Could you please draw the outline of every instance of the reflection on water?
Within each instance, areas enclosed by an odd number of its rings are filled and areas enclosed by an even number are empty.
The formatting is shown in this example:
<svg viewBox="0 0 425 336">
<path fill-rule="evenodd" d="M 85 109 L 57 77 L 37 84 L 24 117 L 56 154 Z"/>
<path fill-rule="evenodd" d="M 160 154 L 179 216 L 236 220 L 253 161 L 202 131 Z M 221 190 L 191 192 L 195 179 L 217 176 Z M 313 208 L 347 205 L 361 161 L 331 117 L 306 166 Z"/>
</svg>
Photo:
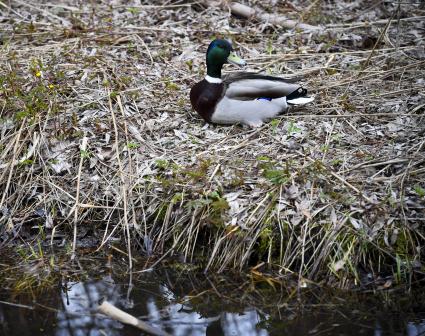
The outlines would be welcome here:
<svg viewBox="0 0 425 336">
<path fill-rule="evenodd" d="M 229 282 L 220 282 L 214 285 L 204 276 L 179 275 L 172 272 L 144 273 L 129 282 L 129 277 L 116 276 L 106 271 L 86 281 L 62 281 L 58 286 L 35 297 L 28 295 L 13 296 L 14 293 L 0 292 L 0 335 L 20 336 L 57 335 L 55 336 L 142 335 L 139 331 L 96 313 L 96 308 L 100 299 L 104 297 L 111 303 L 149 323 L 176 336 L 221 335 L 239 335 L 256 336 L 279 335 L 398 335 L 418 336 L 425 334 L 425 311 L 420 299 L 415 302 L 407 300 L 398 308 L 390 307 L 385 303 L 375 299 L 358 302 L 354 305 L 352 300 L 331 297 L 294 300 L 298 302 L 290 305 L 287 296 L 278 291 L 268 291 L 263 295 L 257 291 L 249 293 L 238 291 L 239 286 L 229 287 Z M 4 302 L 24 304 L 28 307 L 21 307 L 5 304 Z"/>
<path fill-rule="evenodd" d="M 140 310 L 144 313 L 143 319 L 151 324 L 167 331 L 176 336 L 197 335 L 242 335 L 263 336 L 270 335 L 265 329 L 255 327 L 261 321 L 256 310 L 252 308 L 247 308 L 238 313 L 219 312 L 217 315 L 208 317 L 198 312 L 188 303 L 171 303 L 177 301 L 174 293 L 164 284 L 159 285 L 156 293 L 152 292 L 144 298 L 144 302 L 138 302 L 133 310 L 133 301 L 121 294 L 123 287 L 115 284 L 111 277 L 107 276 L 101 280 L 94 282 L 82 282 L 68 283 L 66 290 L 61 295 L 63 309 L 56 314 L 57 324 L 54 336 L 99 335 L 103 329 L 109 335 L 122 335 L 122 325 L 95 313 L 95 308 L 102 297 L 106 297 L 109 302 L 140 317 Z M 157 302 L 158 295 L 163 299 L 170 302 L 166 307 Z M 133 289 L 133 293 L 136 295 L 137 289 Z"/>
<path fill-rule="evenodd" d="M 94 313 L 97 303 L 103 297 L 108 297 L 111 302 L 119 302 L 120 298 L 120 294 L 117 290 L 113 280 L 108 275 L 104 279 L 94 282 L 72 282 L 68 283 L 65 289 L 61 294 L 62 310 L 58 311 L 55 317 L 57 325 L 53 334 L 59 336 L 99 335 L 99 330 L 107 330 L 109 335 L 119 335 L 120 324 L 109 319 L 105 319 Z"/>
<path fill-rule="evenodd" d="M 422 323 L 418 323 L 408 322 L 407 325 L 407 335 L 410 336 L 414 336 L 425 335 L 425 321 L 420 322 Z"/>
</svg>

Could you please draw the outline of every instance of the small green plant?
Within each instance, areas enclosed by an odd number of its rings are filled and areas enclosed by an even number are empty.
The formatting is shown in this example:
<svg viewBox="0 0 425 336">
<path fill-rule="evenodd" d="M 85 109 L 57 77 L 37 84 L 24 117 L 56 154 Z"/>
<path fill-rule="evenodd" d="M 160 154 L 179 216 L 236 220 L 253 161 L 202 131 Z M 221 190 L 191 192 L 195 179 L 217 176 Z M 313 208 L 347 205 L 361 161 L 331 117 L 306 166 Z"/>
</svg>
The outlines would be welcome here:
<svg viewBox="0 0 425 336">
<path fill-rule="evenodd" d="M 128 9 L 127 7 L 127 11 L 131 13 L 132 15 L 136 15 L 140 13 L 140 10 L 137 8 L 133 7 L 129 7 Z"/>
<path fill-rule="evenodd" d="M 225 198 L 219 197 L 217 197 L 216 200 L 215 198 L 211 204 L 212 208 L 217 211 L 221 212 L 221 211 L 229 209 L 229 205 Z"/>
<path fill-rule="evenodd" d="M 266 156 L 259 156 L 255 159 L 257 159 L 257 161 L 263 161 L 270 162 L 271 160 L 272 159 Z"/>
<path fill-rule="evenodd" d="M 323 153 L 327 153 L 329 149 L 329 145 L 322 145 L 320 148 L 320 149 Z"/>
<path fill-rule="evenodd" d="M 156 161 L 155 159 L 155 164 L 157 168 L 164 170 L 168 168 L 169 164 L 169 162 L 167 160 L 163 159 L 157 159 Z"/>
<path fill-rule="evenodd" d="M 186 102 L 185 103 L 185 99 L 181 98 L 179 98 L 176 103 L 180 108 L 183 108 Z"/>
<path fill-rule="evenodd" d="M 272 128 L 273 134 L 275 134 L 278 126 L 280 125 L 281 120 L 279 119 L 275 119 L 271 120 L 270 124 Z"/>
<path fill-rule="evenodd" d="M 120 93 L 116 91 L 112 91 L 110 94 L 110 98 L 113 100 L 116 99 L 116 98 L 119 94 Z"/>
<path fill-rule="evenodd" d="M 290 134 L 295 133 L 299 133 L 297 132 L 301 131 L 301 128 L 297 127 L 297 126 L 293 120 L 290 120 L 288 125 L 287 132 Z"/>
<path fill-rule="evenodd" d="M 278 164 L 266 156 L 260 156 L 256 158 L 259 162 L 259 166 L 262 171 L 262 175 L 273 184 L 284 184 L 289 181 L 289 173 L 288 168 L 283 169 L 278 167 L 280 166 Z"/>
<path fill-rule="evenodd" d="M 402 281 L 404 277 L 403 262 L 399 254 L 396 254 L 396 270 L 394 274 L 394 277 L 396 284 L 400 284 Z"/>
<path fill-rule="evenodd" d="M 185 169 L 181 172 L 183 176 L 187 176 L 191 178 L 195 181 L 201 181 L 206 180 L 207 176 L 208 170 L 211 164 L 211 161 L 207 159 L 201 159 L 199 165 L 198 163 L 198 167 L 194 167 L 193 169 Z"/>
<path fill-rule="evenodd" d="M 176 91 L 180 89 L 180 87 L 174 82 L 170 81 L 166 81 L 165 85 L 168 90 Z"/>
<path fill-rule="evenodd" d="M 90 152 L 86 150 L 80 150 L 80 156 L 82 159 L 86 159 L 90 157 Z"/>
<path fill-rule="evenodd" d="M 341 159 L 334 159 L 331 161 L 331 165 L 334 166 L 340 166 L 343 162 L 343 160 Z"/>
<path fill-rule="evenodd" d="M 193 60 L 188 60 L 185 62 L 188 67 L 189 71 L 191 71 L 192 73 L 193 69 Z"/>
<path fill-rule="evenodd" d="M 29 159 L 25 159 L 27 160 L 24 160 L 21 162 L 19 164 L 20 167 L 29 166 L 33 164 L 34 162 L 34 160 Z"/>
<path fill-rule="evenodd" d="M 127 144 L 127 148 L 131 150 L 134 149 L 136 149 L 140 147 L 140 144 L 134 142 L 130 142 L 128 143 Z"/>
<path fill-rule="evenodd" d="M 229 209 L 229 205 L 227 201 L 227 200 L 221 197 L 220 192 L 216 191 L 212 191 L 206 195 L 206 202 L 209 206 L 209 214 L 208 218 L 210 222 L 214 225 L 218 226 L 222 226 L 223 224 L 223 219 L 222 217 L 225 211 Z"/>
<path fill-rule="evenodd" d="M 423 188 L 419 185 L 415 185 L 413 188 L 414 190 L 418 195 L 418 196 L 422 198 L 425 197 L 425 189 Z"/>
<path fill-rule="evenodd" d="M 273 43 L 272 39 L 269 39 L 267 42 L 266 50 L 267 54 L 271 55 L 274 51 Z"/>
<path fill-rule="evenodd" d="M 350 101 L 349 96 L 345 94 L 341 98 L 341 104 L 344 110 L 354 112 L 352 111 L 356 111 L 356 106 Z"/>
<path fill-rule="evenodd" d="M 338 70 L 334 68 L 329 68 L 325 69 L 326 73 L 331 76 L 332 75 L 336 74 L 337 72 L 338 74 Z"/>
<path fill-rule="evenodd" d="M 174 195 L 173 196 L 171 200 L 171 203 L 174 204 L 181 202 L 184 198 L 184 194 L 182 191 L 181 193 L 177 193 Z"/>
<path fill-rule="evenodd" d="M 267 169 L 265 170 L 264 171 L 263 176 L 267 179 L 273 184 L 284 184 L 288 182 L 289 181 L 289 177 L 285 171 L 276 169 Z"/>
<path fill-rule="evenodd" d="M 235 172 L 235 176 L 231 179 L 230 183 L 230 187 L 234 188 L 236 187 L 240 187 L 244 185 L 245 183 L 244 174 L 242 171 L 236 170 Z"/>
</svg>

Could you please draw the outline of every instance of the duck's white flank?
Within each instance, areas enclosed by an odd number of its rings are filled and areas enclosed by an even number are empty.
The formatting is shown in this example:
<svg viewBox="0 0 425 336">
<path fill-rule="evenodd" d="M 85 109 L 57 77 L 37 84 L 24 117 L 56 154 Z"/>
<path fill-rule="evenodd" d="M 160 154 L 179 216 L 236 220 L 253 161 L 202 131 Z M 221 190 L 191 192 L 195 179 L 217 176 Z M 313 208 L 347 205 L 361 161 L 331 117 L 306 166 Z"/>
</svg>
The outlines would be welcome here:
<svg viewBox="0 0 425 336">
<path fill-rule="evenodd" d="M 286 97 L 275 99 L 271 101 L 263 100 L 252 100 L 246 101 L 231 99 L 225 96 L 217 105 L 215 110 L 211 118 L 212 122 L 222 124 L 229 124 L 242 123 L 254 127 L 258 127 L 262 125 L 264 121 L 275 117 L 287 108 Z"/>
<path fill-rule="evenodd" d="M 210 77 L 212 76 L 206 75 L 205 80 L 207 80 L 209 83 L 220 84 L 222 83 L 222 79 L 220 78 Z"/>
</svg>

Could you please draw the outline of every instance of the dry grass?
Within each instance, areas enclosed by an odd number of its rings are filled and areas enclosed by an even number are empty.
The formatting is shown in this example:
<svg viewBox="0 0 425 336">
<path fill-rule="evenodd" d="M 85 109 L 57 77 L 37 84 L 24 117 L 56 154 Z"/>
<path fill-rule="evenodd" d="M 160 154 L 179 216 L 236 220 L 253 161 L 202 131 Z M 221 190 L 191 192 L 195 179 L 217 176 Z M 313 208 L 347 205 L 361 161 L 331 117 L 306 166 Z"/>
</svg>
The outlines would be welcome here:
<svg viewBox="0 0 425 336">
<path fill-rule="evenodd" d="M 425 61 L 423 8 L 418 4 L 387 2 L 371 8 L 364 1 L 340 3 L 291 1 L 292 6 L 274 5 L 277 13 L 325 27 L 313 34 L 287 30 L 261 22 L 247 22 L 230 16 L 222 7 L 202 7 L 199 2 L 163 2 L 155 6 L 147 2 L 107 2 L 41 1 L 31 5 L 18 0 L 0 3 L 0 191 L 0 236 L 4 245 L 32 237 L 30 227 L 38 226 L 55 245 L 74 224 L 74 237 L 65 235 L 70 248 L 78 254 L 78 244 L 85 235 L 99 237 L 99 249 L 120 239 L 128 252 L 135 249 L 164 258 L 178 254 L 186 261 L 201 261 L 206 269 L 241 268 L 264 261 L 282 273 L 295 273 L 300 279 L 321 280 L 343 287 L 369 282 L 409 282 L 423 272 L 425 207 L 424 106 Z M 189 87 L 204 75 L 204 51 L 213 36 L 230 37 L 252 70 L 299 76 L 317 98 L 314 104 L 292 110 L 259 129 L 206 125 L 191 109 L 188 99 Z M 249 5 L 268 11 L 272 8 L 268 1 L 247 1 Z"/>
</svg>

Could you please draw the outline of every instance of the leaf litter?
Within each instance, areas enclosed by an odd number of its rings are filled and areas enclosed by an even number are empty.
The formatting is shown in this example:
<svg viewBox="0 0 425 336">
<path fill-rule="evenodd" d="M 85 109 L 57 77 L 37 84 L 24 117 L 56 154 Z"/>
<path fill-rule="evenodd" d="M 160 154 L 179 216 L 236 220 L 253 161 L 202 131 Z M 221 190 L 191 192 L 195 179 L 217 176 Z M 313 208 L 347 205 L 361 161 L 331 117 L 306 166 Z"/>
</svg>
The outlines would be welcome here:
<svg viewBox="0 0 425 336">
<path fill-rule="evenodd" d="M 0 239 L 2 245 L 16 244 L 17 233 L 26 238 L 30 227 L 37 226 L 48 232 L 53 243 L 56 235 L 76 229 L 77 239 L 67 238 L 73 248 L 88 231 L 83 226 L 92 225 L 91 233 L 102 247 L 120 242 L 128 247 L 129 261 L 134 251 L 161 257 L 176 255 L 186 262 L 196 262 L 221 272 L 228 268 L 243 269 L 263 260 L 279 275 L 288 272 L 309 279 L 343 287 L 361 284 L 364 278 L 382 282 L 402 264 L 402 281 L 413 281 L 409 274 L 423 276 L 425 203 L 424 126 L 425 91 L 424 8 L 420 3 L 381 2 L 372 8 L 364 1 L 330 3 L 298 1 L 245 1 L 250 7 L 322 27 L 314 31 L 287 29 L 275 24 L 231 16 L 225 2 L 183 1 L 148 2 L 144 1 L 79 2 L 62 0 L 53 3 L 39 0 L 30 6 L 20 1 L 0 4 L 0 65 Z M 299 77 L 316 99 L 313 104 L 295 108 L 258 129 L 206 125 L 189 106 L 189 87 L 205 75 L 204 53 L 210 40 L 217 36 L 231 39 L 238 52 L 248 61 L 248 70 Z M 225 72 L 238 71 L 231 66 L 225 66 Z M 81 149 L 83 138 L 87 140 L 87 148 Z"/>
</svg>

